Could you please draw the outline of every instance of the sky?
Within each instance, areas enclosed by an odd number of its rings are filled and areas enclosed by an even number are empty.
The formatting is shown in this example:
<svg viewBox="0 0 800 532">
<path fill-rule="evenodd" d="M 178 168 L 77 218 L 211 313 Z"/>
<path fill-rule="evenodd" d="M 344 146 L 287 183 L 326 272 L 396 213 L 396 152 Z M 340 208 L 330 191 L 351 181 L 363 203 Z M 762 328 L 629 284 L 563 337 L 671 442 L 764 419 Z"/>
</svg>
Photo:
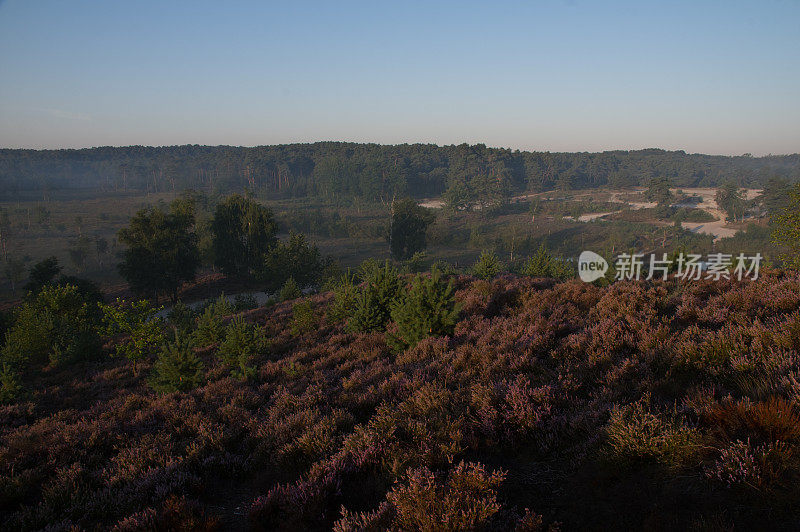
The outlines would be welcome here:
<svg viewBox="0 0 800 532">
<path fill-rule="evenodd" d="M 697 153 L 762 155 L 800 152 L 800 0 L 628 2 L 604 1 L 447 2 L 441 1 L 209 1 L 0 0 L 0 148 L 63 148 L 130 145 L 221 144 L 246 146 L 327 140 L 383 143 L 476 143 L 524 150 L 594 151 L 656 147 Z"/>
</svg>

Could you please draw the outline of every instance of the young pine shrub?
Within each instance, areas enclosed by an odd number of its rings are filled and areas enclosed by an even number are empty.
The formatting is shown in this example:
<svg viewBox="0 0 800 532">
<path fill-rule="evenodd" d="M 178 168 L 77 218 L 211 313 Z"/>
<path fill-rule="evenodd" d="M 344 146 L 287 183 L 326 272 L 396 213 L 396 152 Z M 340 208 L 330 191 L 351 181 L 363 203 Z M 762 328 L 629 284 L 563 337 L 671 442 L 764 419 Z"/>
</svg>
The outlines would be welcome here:
<svg viewBox="0 0 800 532">
<path fill-rule="evenodd" d="M 295 281 L 293 277 L 289 277 L 281 289 L 279 293 L 279 297 L 280 301 L 286 301 L 296 299 L 301 297 L 302 293 L 300 289 Z"/>
<path fill-rule="evenodd" d="M 498 275 L 503 270 L 503 265 L 502 263 L 494 252 L 484 250 L 479 257 L 472 269 L 472 274 L 480 279 L 487 280 L 491 279 Z"/>
<path fill-rule="evenodd" d="M 255 369 L 252 365 L 254 358 L 263 351 L 266 346 L 263 337 L 260 333 L 259 327 L 238 317 L 230 322 L 225 329 L 224 339 L 220 344 L 217 354 L 221 362 L 230 368 L 233 377 L 245 380 L 255 376 Z"/>
<path fill-rule="evenodd" d="M 328 320 L 335 323 L 343 321 L 349 318 L 354 310 L 359 291 L 358 287 L 355 283 L 353 275 L 347 272 L 333 284 L 332 288 L 333 292 L 333 300 L 326 314 Z"/>
<path fill-rule="evenodd" d="M 292 310 L 293 314 L 290 326 L 291 331 L 293 335 L 298 335 L 312 331 L 316 327 L 317 321 L 314 313 L 312 301 L 309 299 L 304 299 L 293 305 Z"/>
<path fill-rule="evenodd" d="M 574 276 L 574 273 L 567 263 L 552 256 L 544 244 L 542 243 L 536 253 L 529 258 L 525 263 L 520 273 L 527 276 L 536 277 L 543 277 L 559 279 L 568 279 Z"/>
<path fill-rule="evenodd" d="M 128 358 L 133 364 L 135 374 L 137 362 L 154 353 L 165 340 L 163 320 L 155 315 L 160 310 L 150 306 L 149 301 L 143 300 L 128 304 L 123 300 L 118 299 L 115 305 L 101 304 L 107 334 L 114 335 L 125 335 L 124 339 L 116 345 L 116 354 Z"/>
<path fill-rule="evenodd" d="M 387 261 L 383 267 L 372 268 L 364 272 L 365 278 L 365 285 L 358 295 L 356 299 L 352 314 L 348 322 L 348 329 L 352 332 L 384 331 L 391 318 L 391 311 L 401 296 L 402 282 L 396 269 Z"/>
<path fill-rule="evenodd" d="M 182 392 L 190 391 L 202 383 L 204 379 L 204 367 L 202 361 L 195 355 L 189 342 L 182 339 L 176 334 L 174 342 L 164 345 L 154 365 L 149 383 L 154 390 L 161 393 Z"/>
<path fill-rule="evenodd" d="M 189 336 L 195 330 L 197 319 L 197 315 L 193 309 L 181 301 L 178 301 L 169 312 L 167 316 L 168 324 L 182 336 Z"/>
<path fill-rule="evenodd" d="M 0 404 L 9 404 L 14 402 L 19 399 L 22 390 L 16 374 L 8 364 L 3 364 L 0 370 Z"/>
<path fill-rule="evenodd" d="M 225 329 L 223 318 L 234 312 L 233 306 L 226 300 L 223 294 L 216 300 L 207 305 L 198 320 L 197 327 L 193 334 L 192 340 L 194 345 L 198 347 L 205 347 L 217 343 L 223 339 Z"/>
<path fill-rule="evenodd" d="M 446 284 L 441 278 L 441 274 L 437 269 L 433 269 L 429 277 L 417 276 L 413 279 L 411 288 L 401 302 L 396 305 L 390 314 L 397 327 L 397 332 L 391 336 L 391 340 L 394 345 L 401 349 L 416 345 L 420 340 L 430 336 L 452 335 L 460 313 L 460 309 L 455 300 L 455 288 L 452 280 Z"/>
<path fill-rule="evenodd" d="M 74 285 L 60 285 L 58 286 L 46 286 L 30 301 L 25 302 L 18 311 L 14 325 L 7 331 L 5 344 L 0 359 L 15 368 L 23 367 L 30 363 L 38 364 L 48 362 L 55 365 L 62 363 L 93 358 L 99 354 L 101 346 L 98 330 L 101 324 L 97 305 L 86 301 Z"/>
</svg>

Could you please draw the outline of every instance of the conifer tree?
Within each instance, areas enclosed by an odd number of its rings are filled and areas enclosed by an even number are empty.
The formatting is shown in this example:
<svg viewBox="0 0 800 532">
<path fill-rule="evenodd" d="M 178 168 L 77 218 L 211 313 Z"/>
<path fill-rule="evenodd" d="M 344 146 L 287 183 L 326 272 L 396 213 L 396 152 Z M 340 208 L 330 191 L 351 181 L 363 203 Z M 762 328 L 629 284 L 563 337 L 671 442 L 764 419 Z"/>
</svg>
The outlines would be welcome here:
<svg viewBox="0 0 800 532">
<path fill-rule="evenodd" d="M 154 365 L 150 380 L 150 385 L 156 392 L 167 393 L 176 391 L 185 392 L 190 390 L 202 383 L 204 377 L 203 372 L 204 367 L 202 362 L 194 353 L 189 342 L 182 339 L 176 333 L 175 342 L 164 345 Z"/>
<path fill-rule="evenodd" d="M 390 315 L 397 326 L 397 333 L 389 339 L 396 347 L 405 348 L 414 345 L 426 337 L 433 336 L 451 335 L 458 320 L 460 309 L 455 300 L 455 288 L 452 280 L 445 284 L 439 270 L 434 268 L 429 277 L 417 276 L 413 280 L 411 288 L 401 303 L 396 305 Z"/>
</svg>

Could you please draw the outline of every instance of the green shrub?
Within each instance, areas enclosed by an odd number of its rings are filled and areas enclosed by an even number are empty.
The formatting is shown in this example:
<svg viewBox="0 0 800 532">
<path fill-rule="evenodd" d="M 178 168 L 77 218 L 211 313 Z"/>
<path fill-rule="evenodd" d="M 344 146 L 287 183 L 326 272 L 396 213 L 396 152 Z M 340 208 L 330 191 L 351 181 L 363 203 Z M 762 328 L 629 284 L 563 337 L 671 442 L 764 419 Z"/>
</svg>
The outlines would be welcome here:
<svg viewBox="0 0 800 532">
<path fill-rule="evenodd" d="M 405 265 L 410 273 L 419 273 L 425 271 L 425 264 L 427 261 L 427 254 L 422 251 L 417 251 L 407 260 Z"/>
<path fill-rule="evenodd" d="M 544 277 L 560 279 L 567 279 L 574 276 L 574 272 L 567 262 L 556 258 L 551 255 L 543 243 L 534 255 L 527 260 L 520 272 L 524 275 L 535 277 Z"/>
<path fill-rule="evenodd" d="M 221 361 L 231 368 L 231 373 L 234 377 L 245 379 L 252 377 L 256 371 L 251 364 L 256 355 L 260 353 L 265 346 L 265 344 L 257 326 L 238 317 L 230 322 L 225 329 L 225 338 L 220 344 L 217 354 Z"/>
<path fill-rule="evenodd" d="M 115 305 L 100 304 L 108 334 L 112 335 L 123 334 L 127 336 L 116 347 L 116 354 L 124 356 L 133 362 L 134 373 L 136 371 L 136 363 L 157 350 L 165 341 L 163 320 L 155 315 L 160 309 L 151 307 L 148 301 L 144 300 L 128 304 L 123 300 L 118 299 Z"/>
<path fill-rule="evenodd" d="M 21 388 L 16 374 L 8 364 L 3 364 L 2 369 L 0 369 L 0 404 L 8 404 L 14 402 L 19 398 L 21 392 Z"/>
<path fill-rule="evenodd" d="M 259 274 L 259 278 L 265 285 L 267 291 L 275 290 L 291 278 L 302 288 L 313 286 L 317 286 L 324 269 L 329 260 L 323 259 L 316 245 L 309 244 L 303 234 L 292 233 L 286 242 L 278 242 L 269 252 L 265 258 L 263 266 Z"/>
<path fill-rule="evenodd" d="M 297 335 L 312 331 L 316 326 L 316 321 L 311 300 L 309 299 L 305 299 L 299 302 L 298 302 L 293 305 L 293 315 L 290 327 L 292 334 Z"/>
<path fill-rule="evenodd" d="M 18 312 L 13 326 L 7 331 L 5 345 L 2 352 L 2 361 L 16 367 L 24 366 L 30 363 L 46 363 L 56 364 L 77 360 L 93 358 L 99 354 L 101 345 L 98 330 L 101 324 L 97 304 L 85 302 L 75 285 L 46 286 L 28 302 L 23 303 Z"/>
<path fill-rule="evenodd" d="M 503 265 L 495 253 L 490 251 L 483 251 L 478 259 L 472 269 L 473 274 L 480 279 L 488 280 L 493 278 L 501 272 L 503 268 Z"/>
<path fill-rule="evenodd" d="M 179 300 L 169 312 L 167 316 L 168 323 L 183 337 L 190 335 L 194 331 L 197 320 L 197 316 L 196 312 Z"/>
<path fill-rule="evenodd" d="M 301 291 L 293 277 L 289 277 L 281 289 L 279 293 L 279 297 L 280 301 L 284 301 L 296 299 L 302 295 Z"/>
<path fill-rule="evenodd" d="M 204 347 L 218 342 L 223 339 L 225 327 L 222 319 L 234 312 L 233 306 L 226 300 L 223 294 L 217 299 L 207 305 L 198 320 L 197 328 L 193 335 L 193 342 L 195 346 Z"/>
<path fill-rule="evenodd" d="M 365 332 L 379 330 L 385 330 L 386 324 L 391 320 L 391 311 L 401 295 L 402 283 L 396 269 L 386 261 L 384 267 L 372 268 L 361 271 L 365 276 L 365 285 L 357 296 L 351 317 L 348 323 L 348 329 L 352 332 Z"/>
<path fill-rule="evenodd" d="M 258 307 L 257 299 L 251 294 L 239 294 L 234 297 L 234 301 L 233 306 L 235 311 L 238 312 L 254 309 Z"/>
<path fill-rule="evenodd" d="M 452 280 L 446 284 L 441 278 L 441 274 L 437 269 L 433 269 L 430 277 L 416 276 L 412 282 L 412 286 L 400 303 L 396 305 L 391 314 L 393 320 L 397 325 L 397 333 L 391 338 L 397 347 L 405 348 L 414 345 L 424 338 L 431 336 L 452 335 L 460 310 L 455 300 L 455 289 Z"/>
<path fill-rule="evenodd" d="M 642 399 L 624 407 L 616 406 L 612 409 L 607 429 L 609 454 L 619 462 L 625 464 L 634 464 L 638 462 L 653 461 L 672 466 L 681 465 L 698 452 L 699 437 L 696 430 L 682 425 L 679 421 L 651 411 L 649 394 Z"/>
<path fill-rule="evenodd" d="M 358 287 L 354 281 L 354 276 L 348 272 L 343 275 L 336 283 L 333 287 L 333 300 L 326 315 L 331 322 L 339 322 L 348 319 L 354 310 L 359 291 Z"/>
<path fill-rule="evenodd" d="M 177 391 L 186 392 L 200 385 L 203 381 L 203 363 L 194 353 L 189 342 L 183 340 L 176 334 L 175 342 L 164 345 L 154 365 L 149 384 L 156 392 L 167 393 Z"/>
</svg>

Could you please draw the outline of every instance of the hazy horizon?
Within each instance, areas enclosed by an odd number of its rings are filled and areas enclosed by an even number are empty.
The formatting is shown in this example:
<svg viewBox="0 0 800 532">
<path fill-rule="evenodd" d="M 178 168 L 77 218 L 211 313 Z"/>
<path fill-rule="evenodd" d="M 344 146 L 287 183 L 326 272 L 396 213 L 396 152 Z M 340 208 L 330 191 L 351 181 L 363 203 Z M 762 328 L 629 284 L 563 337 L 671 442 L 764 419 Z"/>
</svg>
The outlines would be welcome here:
<svg viewBox="0 0 800 532">
<path fill-rule="evenodd" d="M 141 145 L 162 146 L 191 144 L 249 146 L 332 141 L 389 144 L 478 144 L 529 151 L 586 152 L 655 148 L 716 155 L 800 153 L 800 31 L 800 2 L 657 3 L 627 2 L 597 5 L 579 1 L 490 5 L 466 2 L 386 5 L 363 2 L 328 3 L 188 2 L 119 4 L 95 1 L 65 2 L 0 1 L 0 73 L 0 147 L 46 149 Z"/>
<path fill-rule="evenodd" d="M 300 144 L 337 143 L 372 144 L 383 146 L 414 145 L 433 145 L 439 147 L 458 145 L 462 143 L 412 142 L 387 143 L 368 141 L 358 141 L 327 139 L 320 140 L 283 142 L 279 143 L 246 145 L 225 143 L 215 144 L 183 143 L 155 145 L 151 144 L 132 144 L 60 147 L 18 147 L 0 146 L 0 149 L 45 151 L 72 150 L 85 150 L 105 148 L 129 148 L 138 146 L 148 148 L 164 148 L 184 146 L 220 147 L 243 148 L 253 148 Z M 561 151 L 541 149 L 533 149 L 491 145 L 485 142 L 468 142 L 469 145 L 475 145 L 482 144 L 491 149 L 506 149 L 514 151 L 546 153 L 596 153 L 629 152 L 651 150 L 663 150 L 669 152 L 684 152 L 689 155 L 733 157 L 750 156 L 757 158 L 762 157 L 800 155 L 800 151 L 788 153 L 770 153 L 758 154 L 750 152 L 726 154 L 722 153 L 714 153 L 694 152 L 679 148 L 664 148 L 653 146 L 638 148 L 613 148 L 598 150 L 583 150 Z"/>
</svg>

